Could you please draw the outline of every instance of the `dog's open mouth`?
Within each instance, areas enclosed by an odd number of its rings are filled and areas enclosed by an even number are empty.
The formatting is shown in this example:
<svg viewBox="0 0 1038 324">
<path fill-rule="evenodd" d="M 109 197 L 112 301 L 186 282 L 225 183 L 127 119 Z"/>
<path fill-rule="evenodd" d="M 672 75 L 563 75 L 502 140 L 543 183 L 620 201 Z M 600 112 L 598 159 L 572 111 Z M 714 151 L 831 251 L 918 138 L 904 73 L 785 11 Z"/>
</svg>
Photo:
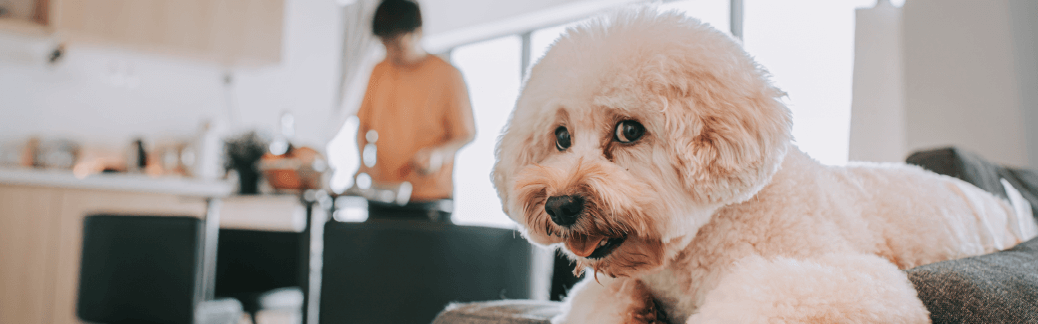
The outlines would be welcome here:
<svg viewBox="0 0 1038 324">
<path fill-rule="evenodd" d="M 565 244 L 568 249 L 577 256 L 590 259 L 598 259 L 606 257 L 622 244 L 626 240 L 626 236 L 613 238 L 600 235 L 591 235 L 587 236 L 581 235 L 573 235 Z"/>
</svg>

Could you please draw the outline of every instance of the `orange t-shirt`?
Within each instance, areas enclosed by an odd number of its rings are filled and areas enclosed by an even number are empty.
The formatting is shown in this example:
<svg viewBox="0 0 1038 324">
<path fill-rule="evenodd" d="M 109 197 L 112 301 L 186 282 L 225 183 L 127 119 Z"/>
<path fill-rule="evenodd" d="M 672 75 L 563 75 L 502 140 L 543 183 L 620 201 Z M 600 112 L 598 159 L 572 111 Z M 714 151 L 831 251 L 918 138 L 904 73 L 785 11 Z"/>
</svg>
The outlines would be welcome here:
<svg viewBox="0 0 1038 324">
<path fill-rule="evenodd" d="M 414 66 L 400 67 L 388 61 L 380 62 L 373 70 L 363 102 L 357 114 L 359 119 L 358 142 L 361 152 L 367 143 L 365 136 L 368 130 L 375 130 L 378 135 L 376 142 L 376 163 L 372 169 L 362 165 L 359 172 L 367 172 L 375 182 L 394 182 L 409 181 L 413 186 L 411 201 L 425 201 L 452 197 L 453 190 L 452 177 L 453 163 L 444 163 L 438 171 L 422 175 L 411 163 L 413 156 L 422 148 L 439 146 L 454 139 L 472 136 L 474 132 L 474 123 L 467 89 L 459 71 L 447 62 L 433 55 L 429 55 Z"/>
</svg>

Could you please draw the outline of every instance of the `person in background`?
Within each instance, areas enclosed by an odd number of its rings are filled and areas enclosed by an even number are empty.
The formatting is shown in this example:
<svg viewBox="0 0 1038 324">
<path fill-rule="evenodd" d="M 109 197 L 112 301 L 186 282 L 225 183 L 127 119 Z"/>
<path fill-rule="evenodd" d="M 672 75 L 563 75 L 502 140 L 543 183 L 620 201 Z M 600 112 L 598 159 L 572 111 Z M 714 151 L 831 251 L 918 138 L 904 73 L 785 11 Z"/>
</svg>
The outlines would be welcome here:
<svg viewBox="0 0 1038 324">
<path fill-rule="evenodd" d="M 467 88 L 460 72 L 449 63 L 434 55 L 427 54 L 420 45 L 422 20 L 419 6 L 411 0 L 384 0 L 376 10 L 372 25 L 374 33 L 386 48 L 386 58 L 373 69 L 364 98 L 357 114 L 359 121 L 357 141 L 362 153 L 369 140 L 375 142 L 377 148 L 376 161 L 373 167 L 362 165 L 358 173 L 367 173 L 375 183 L 397 183 L 405 181 L 412 183 L 411 206 L 452 198 L 453 193 L 452 172 L 455 153 L 475 137 L 473 116 Z M 368 209 L 371 214 L 388 212 L 382 207 Z"/>
</svg>

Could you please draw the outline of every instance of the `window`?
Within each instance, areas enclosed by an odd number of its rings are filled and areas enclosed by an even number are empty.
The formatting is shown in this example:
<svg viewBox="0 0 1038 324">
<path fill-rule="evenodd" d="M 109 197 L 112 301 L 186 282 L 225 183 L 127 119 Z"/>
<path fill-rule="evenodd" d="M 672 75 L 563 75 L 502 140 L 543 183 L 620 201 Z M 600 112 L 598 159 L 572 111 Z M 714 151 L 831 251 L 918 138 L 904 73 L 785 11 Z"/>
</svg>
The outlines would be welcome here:
<svg viewBox="0 0 1038 324">
<path fill-rule="evenodd" d="M 531 33 L 531 42 L 530 51 L 531 65 L 536 63 L 547 51 L 552 44 L 564 33 L 566 28 L 574 26 L 578 23 L 576 22 L 559 26 L 558 26 L 539 29 Z"/>
<path fill-rule="evenodd" d="M 455 210 L 452 218 L 455 223 L 503 226 L 514 226 L 512 221 L 503 213 L 500 201 L 490 179 L 491 170 L 495 161 L 494 150 L 497 138 L 505 125 L 512 110 L 520 88 L 520 65 L 522 46 L 520 36 L 510 36 L 454 48 L 451 55 L 451 61 L 463 74 L 470 94 L 477 132 L 475 140 L 460 151 L 456 158 L 454 175 L 455 199 Z"/>
<path fill-rule="evenodd" d="M 680 11 L 691 17 L 697 18 L 702 22 L 727 33 L 730 33 L 730 0 L 686 0 L 665 3 L 660 6 L 661 9 L 670 10 L 672 9 Z"/>
<path fill-rule="evenodd" d="M 848 161 L 851 94 L 854 45 L 855 8 L 870 5 L 876 1 L 861 0 L 847 1 L 813 0 L 789 2 L 762 0 L 744 0 L 744 42 L 746 50 L 773 75 L 772 80 L 778 87 L 788 93 L 786 102 L 793 112 L 793 135 L 800 149 L 821 162 L 829 164 L 844 164 Z"/>
<path fill-rule="evenodd" d="M 352 186 L 354 181 L 353 177 L 360 166 L 360 159 L 356 139 L 359 123 L 359 119 L 355 116 L 351 116 L 345 123 L 337 134 L 328 144 L 327 148 L 329 164 L 332 166 L 334 171 L 329 181 L 329 185 L 332 190 L 336 192 L 341 192 Z"/>
</svg>

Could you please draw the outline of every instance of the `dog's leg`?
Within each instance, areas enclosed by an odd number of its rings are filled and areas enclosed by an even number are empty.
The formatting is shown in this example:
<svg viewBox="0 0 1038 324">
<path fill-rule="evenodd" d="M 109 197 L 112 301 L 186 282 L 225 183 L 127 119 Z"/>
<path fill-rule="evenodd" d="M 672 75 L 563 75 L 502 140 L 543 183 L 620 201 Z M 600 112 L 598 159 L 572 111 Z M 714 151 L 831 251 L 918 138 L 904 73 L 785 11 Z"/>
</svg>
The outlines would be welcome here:
<svg viewBox="0 0 1038 324">
<path fill-rule="evenodd" d="M 645 285 L 637 279 L 623 278 L 611 278 L 600 276 L 598 282 L 590 276 L 574 286 L 565 300 L 562 313 L 551 320 L 552 324 L 569 323 L 600 323 L 604 324 L 621 323 L 631 323 L 662 324 L 668 323 L 665 315 Z"/>
<path fill-rule="evenodd" d="M 930 323 L 929 315 L 905 273 L 886 260 L 872 255 L 831 255 L 807 260 L 798 260 L 787 258 L 764 259 L 758 256 L 747 258 L 738 262 L 733 272 L 722 278 L 717 287 L 708 293 L 697 313 L 689 318 L 688 324 L 743 323 Z"/>
</svg>

